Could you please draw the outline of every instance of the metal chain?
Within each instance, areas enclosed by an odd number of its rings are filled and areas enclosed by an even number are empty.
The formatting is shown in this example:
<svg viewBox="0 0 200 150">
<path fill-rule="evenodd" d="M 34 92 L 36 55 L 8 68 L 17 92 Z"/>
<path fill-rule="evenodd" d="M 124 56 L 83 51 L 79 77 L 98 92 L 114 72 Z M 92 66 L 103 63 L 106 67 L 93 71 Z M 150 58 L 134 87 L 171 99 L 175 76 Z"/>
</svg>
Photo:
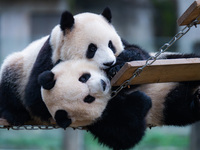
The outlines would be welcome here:
<svg viewBox="0 0 200 150">
<path fill-rule="evenodd" d="M 0 129 L 6 129 L 11 130 L 9 129 L 16 130 L 40 130 L 38 129 L 43 130 L 48 130 L 61 128 L 59 126 L 55 125 L 29 125 L 15 126 L 8 126 L 0 125 Z"/>
<path fill-rule="evenodd" d="M 173 37 L 169 42 L 164 44 L 164 45 L 160 47 L 159 51 L 153 56 L 150 56 L 146 61 L 145 65 L 142 65 L 144 66 L 138 68 L 133 74 L 131 78 L 123 82 L 116 90 L 112 91 L 111 96 L 112 98 L 116 96 L 120 91 L 128 86 L 135 77 L 139 76 L 142 71 L 148 66 L 149 66 L 155 62 L 161 54 L 168 50 L 173 44 L 183 36 L 190 30 L 192 26 L 196 26 L 200 21 L 200 16 L 198 16 L 193 22 L 186 26 Z"/>
</svg>

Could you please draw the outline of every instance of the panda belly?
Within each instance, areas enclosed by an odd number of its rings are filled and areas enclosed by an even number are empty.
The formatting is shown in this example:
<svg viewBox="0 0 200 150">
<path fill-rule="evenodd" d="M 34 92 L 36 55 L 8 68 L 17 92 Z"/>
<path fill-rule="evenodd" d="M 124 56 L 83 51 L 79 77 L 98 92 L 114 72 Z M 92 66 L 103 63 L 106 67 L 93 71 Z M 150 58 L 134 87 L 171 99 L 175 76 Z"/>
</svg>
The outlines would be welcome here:
<svg viewBox="0 0 200 150">
<path fill-rule="evenodd" d="M 177 83 L 179 82 L 162 83 L 146 84 L 142 85 L 135 89 L 135 90 L 139 90 L 143 92 L 149 96 L 152 100 L 152 107 L 148 113 L 146 117 L 147 125 L 160 126 L 165 125 L 169 125 L 182 126 L 190 124 L 200 120 L 200 111 L 198 95 L 199 95 L 198 89 L 199 81 L 193 82 L 187 82 Z"/>
<path fill-rule="evenodd" d="M 177 86 L 177 83 L 157 83 L 155 84 L 145 84 L 140 86 L 135 90 L 139 90 L 143 92 L 149 96 L 151 98 L 152 102 L 152 107 L 148 113 L 146 118 L 147 124 L 151 124 L 159 126 L 164 124 L 163 115 L 163 111 L 165 107 L 164 102 L 165 102 L 165 98 L 167 95 L 171 90 L 173 88 Z"/>
</svg>

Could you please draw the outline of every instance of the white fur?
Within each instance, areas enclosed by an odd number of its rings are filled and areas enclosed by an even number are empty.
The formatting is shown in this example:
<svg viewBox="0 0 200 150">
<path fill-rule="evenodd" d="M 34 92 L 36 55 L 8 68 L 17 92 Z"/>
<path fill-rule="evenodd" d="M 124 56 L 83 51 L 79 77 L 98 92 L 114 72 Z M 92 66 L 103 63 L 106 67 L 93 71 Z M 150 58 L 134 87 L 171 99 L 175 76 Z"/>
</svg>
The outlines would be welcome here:
<svg viewBox="0 0 200 150">
<path fill-rule="evenodd" d="M 50 90 L 46 90 L 42 88 L 42 97 L 50 113 L 54 117 L 57 110 L 65 110 L 68 112 L 69 116 L 72 120 L 71 127 L 75 127 L 89 125 L 102 115 L 102 113 L 105 108 L 110 97 L 110 82 L 103 71 L 99 69 L 99 67 L 85 60 L 69 60 L 71 61 L 66 61 L 59 64 L 52 69 L 52 71 L 55 75 L 56 82 L 54 87 Z M 89 73 L 92 75 L 86 83 L 79 82 L 79 79 L 84 73 Z M 83 100 L 88 94 L 96 98 L 94 102 L 90 103 L 83 102 Z M 106 90 L 104 91 L 101 84 L 101 79 L 105 81 L 107 84 Z"/>
<path fill-rule="evenodd" d="M 90 43 L 94 43 L 97 44 L 98 48 L 96 55 L 90 61 L 97 63 L 99 67 L 104 68 L 103 63 L 111 62 L 116 60 L 115 56 L 117 56 L 123 49 L 121 40 L 113 26 L 107 22 L 107 21 L 102 15 L 98 15 L 90 13 L 77 14 L 79 15 L 74 16 L 75 20 L 75 24 L 71 31 L 67 30 L 65 37 L 60 28 L 60 25 L 55 26 L 50 35 L 50 43 L 53 50 L 52 60 L 55 64 L 58 59 L 64 60 L 75 59 L 86 59 L 86 54 L 87 48 Z M 34 63 L 41 48 L 49 36 L 46 36 L 28 45 L 25 49 L 20 52 L 14 53 L 7 57 L 2 65 L 0 75 L 0 79 L 2 79 L 2 74 L 7 68 L 14 69 L 13 74 L 16 74 L 15 70 L 20 73 L 19 80 L 16 81 L 20 88 L 19 89 L 20 97 L 24 98 L 24 90 L 26 85 L 28 81 L 29 76 Z M 116 54 L 114 55 L 112 51 L 108 47 L 108 43 L 111 39 L 116 49 Z"/>
<path fill-rule="evenodd" d="M 74 16 L 75 20 L 75 23 L 71 30 L 66 30 L 66 36 L 62 36 L 64 35 L 58 25 L 53 29 L 50 40 L 53 48 L 54 48 L 54 52 L 52 58 L 54 62 L 54 63 L 59 59 L 65 60 L 74 59 L 85 59 L 86 57 L 86 52 L 88 47 L 90 43 L 93 43 L 97 45 L 98 49 L 94 57 L 95 58 L 93 58 L 89 60 L 96 62 L 101 68 L 105 68 L 106 67 L 102 64 L 105 63 L 112 62 L 112 61 L 116 62 L 116 56 L 117 56 L 122 52 L 123 48 L 123 46 L 121 40 L 114 27 L 101 15 L 94 14 L 90 13 L 84 13 Z M 109 49 L 108 44 L 110 40 L 114 43 L 113 44 L 116 49 L 116 54 L 114 54 L 110 48 Z"/>
<path fill-rule="evenodd" d="M 174 82 L 170 82 L 168 83 L 158 83 L 148 84 L 144 84 L 135 89 L 134 90 L 134 91 L 139 90 L 143 92 L 149 96 L 151 98 L 152 102 L 152 106 L 146 117 L 147 125 L 153 125 L 160 126 L 164 125 L 163 118 L 164 116 L 163 111 L 165 107 L 164 102 L 165 102 L 165 98 L 170 91 L 176 87 L 178 83 Z"/>
<path fill-rule="evenodd" d="M 15 78 L 19 79 L 15 81 L 19 86 L 18 93 L 19 91 L 19 97 L 20 95 L 21 99 L 24 99 L 24 95 L 25 87 L 28 81 L 29 76 L 34 63 L 39 52 L 45 41 L 47 40 L 48 36 L 47 36 L 33 42 L 23 50 L 19 52 L 16 52 L 8 56 L 4 61 L 1 67 L 0 76 L 0 80 L 2 80 L 2 75 L 7 69 L 12 70 L 12 73 L 10 75 L 12 79 L 13 74 L 14 76 L 19 75 Z M 5 79 L 9 80 L 10 78 L 8 77 Z"/>
</svg>

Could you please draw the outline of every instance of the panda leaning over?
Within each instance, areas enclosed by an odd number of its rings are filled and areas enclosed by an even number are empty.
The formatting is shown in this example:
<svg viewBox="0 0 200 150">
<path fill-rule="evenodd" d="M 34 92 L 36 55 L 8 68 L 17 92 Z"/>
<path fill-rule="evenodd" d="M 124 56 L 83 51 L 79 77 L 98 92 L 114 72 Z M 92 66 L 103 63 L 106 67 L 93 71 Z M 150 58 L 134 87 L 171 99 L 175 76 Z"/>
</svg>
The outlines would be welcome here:
<svg viewBox="0 0 200 150">
<path fill-rule="evenodd" d="M 50 35 L 47 36 L 32 43 L 22 51 L 14 53 L 8 56 L 4 61 L 1 68 L 0 77 L 0 117 L 4 118 L 12 125 L 22 125 L 33 118 L 48 122 L 51 116 L 42 100 L 40 89 L 40 86 L 37 81 L 39 74 L 47 70 L 51 70 L 61 59 L 63 61 L 72 59 L 76 60 L 81 59 L 86 59 L 93 63 L 97 64 L 100 68 L 105 69 L 116 63 L 116 57 L 123 49 L 123 45 L 121 40 L 115 29 L 111 23 L 111 18 L 112 16 L 109 8 L 105 8 L 101 15 L 90 13 L 82 13 L 74 16 L 68 11 L 64 12 L 61 17 L 60 24 L 54 27 Z"/>
</svg>

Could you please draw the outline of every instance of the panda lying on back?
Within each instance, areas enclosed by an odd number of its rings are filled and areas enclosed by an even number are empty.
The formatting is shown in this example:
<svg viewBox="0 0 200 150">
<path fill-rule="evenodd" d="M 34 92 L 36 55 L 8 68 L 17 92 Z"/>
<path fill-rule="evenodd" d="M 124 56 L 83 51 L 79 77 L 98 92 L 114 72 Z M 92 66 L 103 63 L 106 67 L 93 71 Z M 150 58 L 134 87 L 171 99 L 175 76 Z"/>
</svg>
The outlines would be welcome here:
<svg viewBox="0 0 200 150">
<path fill-rule="evenodd" d="M 146 124 L 145 117 L 151 106 L 151 99 L 142 92 L 137 91 L 127 94 L 125 90 L 121 92 L 111 100 L 110 95 L 110 83 L 105 73 L 92 63 L 84 60 L 71 60 L 69 61 L 61 62 L 50 71 L 46 71 L 39 75 L 39 82 L 42 87 L 42 97 L 49 111 L 59 126 L 65 129 L 69 126 L 74 127 L 85 126 L 93 123 L 97 121 L 97 125 L 88 126 L 88 130 L 94 134 L 99 140 L 103 144 L 115 149 L 122 149 L 131 148 L 140 141 L 144 134 L 146 129 Z"/>
</svg>

